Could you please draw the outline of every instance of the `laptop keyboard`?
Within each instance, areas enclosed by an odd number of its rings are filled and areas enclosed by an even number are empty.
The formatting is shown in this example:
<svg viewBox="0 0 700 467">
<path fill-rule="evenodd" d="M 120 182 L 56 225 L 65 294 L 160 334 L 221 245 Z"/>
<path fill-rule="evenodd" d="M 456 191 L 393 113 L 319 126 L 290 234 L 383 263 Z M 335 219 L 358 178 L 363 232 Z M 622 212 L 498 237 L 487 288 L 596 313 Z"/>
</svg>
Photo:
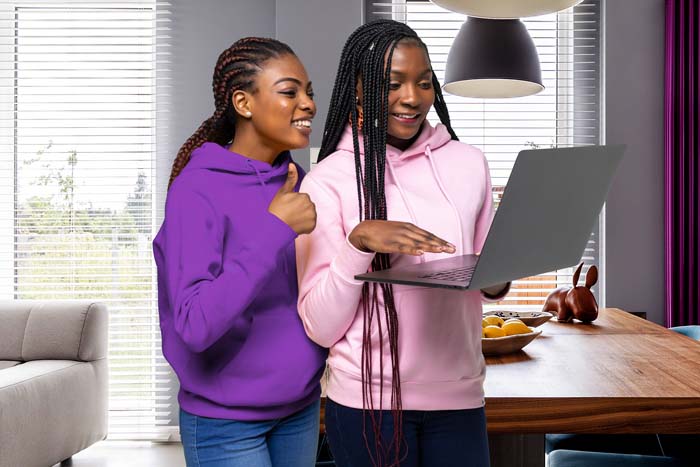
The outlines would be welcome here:
<svg viewBox="0 0 700 467">
<path fill-rule="evenodd" d="M 465 281 L 469 280 L 472 276 L 475 266 L 468 266 L 466 267 L 458 268 L 442 271 L 431 273 L 426 275 L 420 276 L 421 278 L 438 280 L 459 281 Z"/>
</svg>

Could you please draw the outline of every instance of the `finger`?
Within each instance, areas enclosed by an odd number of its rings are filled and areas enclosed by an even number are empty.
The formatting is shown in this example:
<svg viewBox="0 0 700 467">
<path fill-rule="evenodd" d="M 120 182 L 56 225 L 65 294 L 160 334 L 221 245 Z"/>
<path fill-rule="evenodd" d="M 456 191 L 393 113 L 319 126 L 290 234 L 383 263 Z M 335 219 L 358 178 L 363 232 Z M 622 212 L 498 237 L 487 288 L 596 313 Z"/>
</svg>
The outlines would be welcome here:
<svg viewBox="0 0 700 467">
<path fill-rule="evenodd" d="M 426 245 L 439 248 L 439 251 L 444 251 L 455 252 L 455 246 L 441 238 L 431 233 L 412 224 L 408 224 L 406 232 L 406 236 L 421 243 L 421 246 Z"/>
<path fill-rule="evenodd" d="M 289 165 L 287 177 L 286 181 L 278 191 L 278 193 L 289 193 L 293 192 L 296 186 L 298 179 L 298 173 L 296 167 L 294 163 L 290 163 Z"/>
</svg>

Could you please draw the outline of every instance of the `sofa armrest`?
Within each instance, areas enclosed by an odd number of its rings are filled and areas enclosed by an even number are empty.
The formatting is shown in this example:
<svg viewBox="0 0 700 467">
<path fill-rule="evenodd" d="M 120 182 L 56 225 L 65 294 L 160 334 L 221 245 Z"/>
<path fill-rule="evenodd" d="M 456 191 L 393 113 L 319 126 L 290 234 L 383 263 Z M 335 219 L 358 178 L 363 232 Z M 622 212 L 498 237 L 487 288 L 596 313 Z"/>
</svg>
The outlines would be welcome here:
<svg viewBox="0 0 700 467">
<path fill-rule="evenodd" d="M 19 344 L 20 348 L 12 349 L 5 349 L 5 353 L 20 353 L 18 360 L 25 361 L 48 359 L 91 361 L 106 358 L 108 334 L 108 313 L 105 304 L 87 301 L 55 301 L 0 301 L 0 319 L 15 322 L 15 332 L 23 332 L 21 340 L 14 339 L 15 345 Z M 24 330 L 20 329 L 24 322 Z"/>
</svg>

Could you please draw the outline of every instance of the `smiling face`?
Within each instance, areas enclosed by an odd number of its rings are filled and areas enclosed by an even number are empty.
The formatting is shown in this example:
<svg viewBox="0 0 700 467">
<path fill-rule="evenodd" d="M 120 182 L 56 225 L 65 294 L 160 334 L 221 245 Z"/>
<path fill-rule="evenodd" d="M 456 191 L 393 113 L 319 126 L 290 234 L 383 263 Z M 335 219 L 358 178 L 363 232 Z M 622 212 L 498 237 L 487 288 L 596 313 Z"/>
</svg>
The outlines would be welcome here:
<svg viewBox="0 0 700 467">
<path fill-rule="evenodd" d="M 387 143 L 400 149 L 406 149 L 418 134 L 422 124 L 435 100 L 435 91 L 432 84 L 432 73 L 428 55 L 422 46 L 413 41 L 398 42 L 394 50 L 391 62 L 391 69 L 388 100 L 388 112 Z"/>
<path fill-rule="evenodd" d="M 265 61 L 256 77 L 252 92 L 236 91 L 232 98 L 234 106 L 240 118 L 245 119 L 260 145 L 278 153 L 287 150 L 308 147 L 311 130 L 311 122 L 316 113 L 316 108 L 313 98 L 313 90 L 305 69 L 297 57 L 287 54 Z"/>
</svg>

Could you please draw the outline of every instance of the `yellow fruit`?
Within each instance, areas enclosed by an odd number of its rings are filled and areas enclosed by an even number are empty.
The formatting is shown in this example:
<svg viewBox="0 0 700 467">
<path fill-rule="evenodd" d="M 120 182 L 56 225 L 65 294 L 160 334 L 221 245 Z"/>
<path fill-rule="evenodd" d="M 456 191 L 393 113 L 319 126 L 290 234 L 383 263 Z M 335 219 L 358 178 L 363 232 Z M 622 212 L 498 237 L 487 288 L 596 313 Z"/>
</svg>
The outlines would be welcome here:
<svg viewBox="0 0 700 467">
<path fill-rule="evenodd" d="M 521 322 L 508 322 L 503 325 L 501 329 L 504 331 L 505 335 L 512 335 L 530 333 L 532 330 L 527 326 Z"/>
<path fill-rule="evenodd" d="M 484 327 L 484 321 L 485 323 L 486 321 L 487 325 L 492 325 L 500 327 L 504 324 L 504 320 L 500 317 L 494 315 L 490 315 L 482 318 L 482 327 Z"/>
<path fill-rule="evenodd" d="M 513 322 L 515 322 L 525 324 L 519 319 L 515 318 L 511 318 L 507 320 L 503 323 L 505 324 Z"/>
<path fill-rule="evenodd" d="M 504 337 L 506 335 L 504 330 L 501 328 L 497 326 L 493 325 L 490 325 L 482 329 L 482 336 L 488 338 Z"/>
</svg>

